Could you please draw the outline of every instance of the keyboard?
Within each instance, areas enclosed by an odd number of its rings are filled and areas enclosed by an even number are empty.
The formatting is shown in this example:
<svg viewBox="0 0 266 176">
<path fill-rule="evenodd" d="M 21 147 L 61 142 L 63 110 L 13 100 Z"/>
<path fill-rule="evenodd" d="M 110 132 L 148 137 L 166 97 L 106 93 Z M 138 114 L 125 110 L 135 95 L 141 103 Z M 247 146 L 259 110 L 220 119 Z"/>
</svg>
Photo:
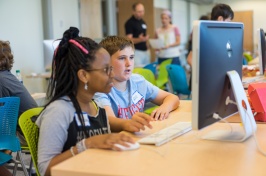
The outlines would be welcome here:
<svg viewBox="0 0 266 176">
<path fill-rule="evenodd" d="M 158 131 L 143 138 L 138 141 L 141 144 L 154 144 L 155 146 L 159 146 L 181 135 L 185 133 L 190 131 L 192 129 L 191 124 L 191 122 L 178 122 L 174 124 Z"/>
</svg>

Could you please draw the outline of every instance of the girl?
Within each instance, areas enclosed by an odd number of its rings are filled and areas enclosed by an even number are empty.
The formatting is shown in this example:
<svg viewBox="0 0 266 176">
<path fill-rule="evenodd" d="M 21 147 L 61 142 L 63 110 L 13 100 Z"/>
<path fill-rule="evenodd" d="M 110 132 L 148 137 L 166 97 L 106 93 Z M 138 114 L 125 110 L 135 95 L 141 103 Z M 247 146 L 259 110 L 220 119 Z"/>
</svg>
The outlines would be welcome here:
<svg viewBox="0 0 266 176">
<path fill-rule="evenodd" d="M 61 41 L 54 54 L 51 79 L 48 89 L 48 95 L 51 99 L 46 106 L 36 122 L 40 129 L 38 148 L 38 165 L 41 175 L 50 175 L 50 168 L 58 163 L 63 161 L 89 148 L 97 148 L 121 150 L 113 144 L 120 144 L 127 147 L 130 146 L 124 142 L 134 143 L 132 139 L 124 134 L 110 134 L 110 129 L 108 119 L 104 109 L 98 107 L 92 98 L 95 92 L 101 92 L 108 93 L 111 89 L 113 85 L 113 68 L 110 64 L 110 56 L 107 51 L 92 40 L 88 38 L 78 36 L 79 30 L 72 27 L 64 33 Z"/>
</svg>

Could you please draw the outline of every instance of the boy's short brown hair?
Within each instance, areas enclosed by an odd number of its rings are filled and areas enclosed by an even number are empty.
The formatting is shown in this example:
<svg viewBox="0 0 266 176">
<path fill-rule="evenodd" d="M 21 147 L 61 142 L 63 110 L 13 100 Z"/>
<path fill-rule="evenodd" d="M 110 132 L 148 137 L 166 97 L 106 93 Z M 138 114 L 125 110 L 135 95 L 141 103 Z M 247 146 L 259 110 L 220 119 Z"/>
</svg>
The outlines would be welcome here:
<svg viewBox="0 0 266 176">
<path fill-rule="evenodd" d="M 111 56 L 118 51 L 120 51 L 127 47 L 132 47 L 133 50 L 134 48 L 134 43 L 129 39 L 125 37 L 117 36 L 109 36 L 105 38 L 100 42 L 100 44 L 103 48 L 107 50 L 110 55 Z"/>
</svg>

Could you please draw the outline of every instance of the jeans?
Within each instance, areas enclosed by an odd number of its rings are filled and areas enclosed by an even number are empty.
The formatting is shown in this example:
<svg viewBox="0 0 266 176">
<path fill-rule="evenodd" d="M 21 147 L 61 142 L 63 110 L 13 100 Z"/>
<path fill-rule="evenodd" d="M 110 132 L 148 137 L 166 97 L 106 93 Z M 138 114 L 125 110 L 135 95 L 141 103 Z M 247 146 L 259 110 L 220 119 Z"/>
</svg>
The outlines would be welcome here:
<svg viewBox="0 0 266 176">
<path fill-rule="evenodd" d="M 179 57 L 172 57 L 172 64 L 171 62 L 171 64 L 181 65 Z M 159 64 L 164 61 L 168 59 L 171 59 L 171 58 L 158 58 L 158 64 Z"/>
</svg>

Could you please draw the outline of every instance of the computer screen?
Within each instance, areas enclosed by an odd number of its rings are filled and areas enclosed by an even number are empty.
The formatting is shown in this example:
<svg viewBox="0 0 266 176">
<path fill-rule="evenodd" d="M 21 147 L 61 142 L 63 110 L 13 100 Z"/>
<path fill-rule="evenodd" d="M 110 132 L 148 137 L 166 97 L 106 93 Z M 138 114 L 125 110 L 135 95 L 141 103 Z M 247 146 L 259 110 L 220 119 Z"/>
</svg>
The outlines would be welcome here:
<svg viewBox="0 0 266 176">
<path fill-rule="evenodd" d="M 59 44 L 61 40 L 43 40 L 44 54 L 44 63 L 45 69 L 49 71 L 51 69 L 53 57 L 54 51 L 57 47 Z"/>
<path fill-rule="evenodd" d="M 226 100 L 228 97 L 233 101 L 235 101 L 234 95 L 227 73 L 229 71 L 235 70 L 239 75 L 241 80 L 242 74 L 242 65 L 243 43 L 243 24 L 241 23 L 210 21 L 195 21 L 193 25 L 193 52 L 192 57 L 193 60 L 192 67 L 192 126 L 193 130 L 200 130 L 220 120 L 213 118 L 213 114 L 217 114 L 222 118 L 228 117 L 239 111 L 235 104 L 230 103 L 226 105 Z"/>
<path fill-rule="evenodd" d="M 261 28 L 260 27 L 257 31 L 258 41 L 258 51 L 259 61 L 259 65 L 260 75 L 263 75 L 265 70 L 266 59 L 265 48 L 266 50 L 265 46 L 266 48 L 265 43 L 265 34 L 263 29 Z"/>
</svg>

